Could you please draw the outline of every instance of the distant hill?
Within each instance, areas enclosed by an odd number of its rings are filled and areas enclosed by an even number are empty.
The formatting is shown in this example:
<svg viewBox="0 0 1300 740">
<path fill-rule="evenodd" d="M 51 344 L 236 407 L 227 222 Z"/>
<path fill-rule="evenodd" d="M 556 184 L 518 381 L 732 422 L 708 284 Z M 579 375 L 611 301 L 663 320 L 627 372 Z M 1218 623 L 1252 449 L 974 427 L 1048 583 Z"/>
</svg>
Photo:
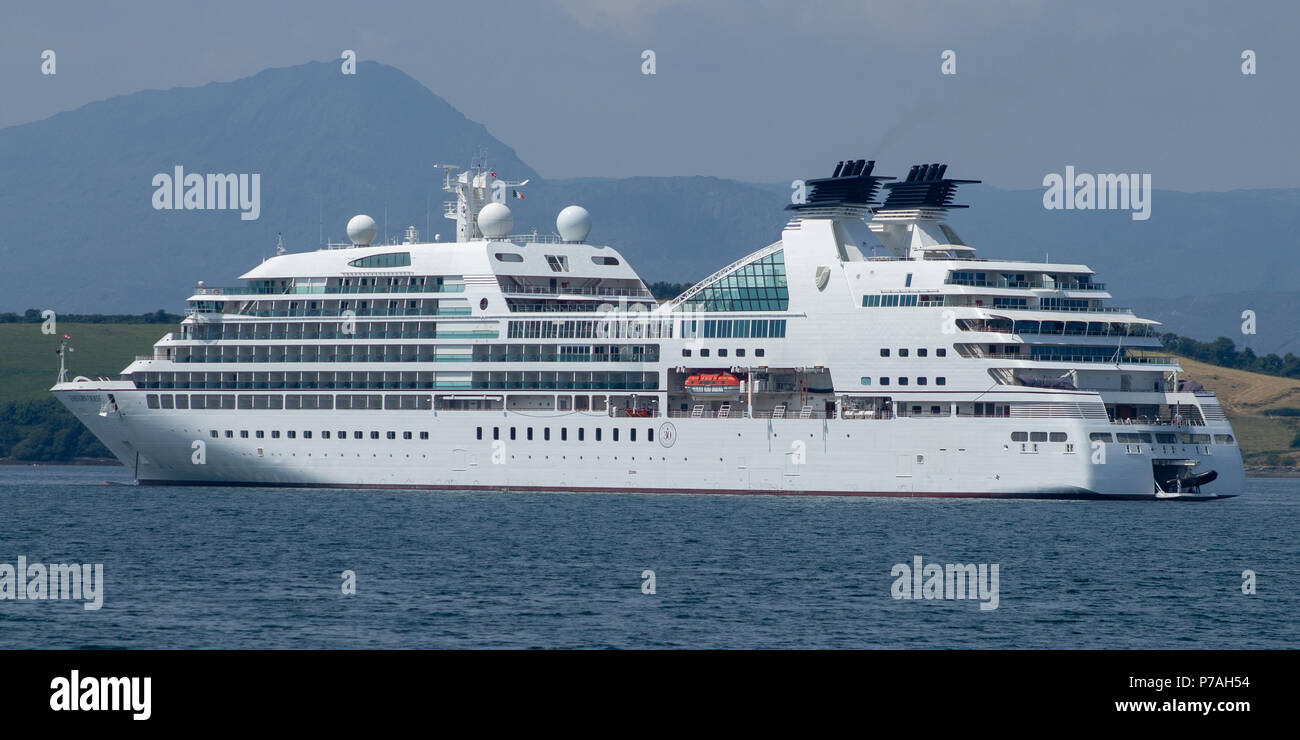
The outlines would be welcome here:
<svg viewBox="0 0 1300 740">
<path fill-rule="evenodd" d="M 1179 362 L 1185 371 L 1183 377 L 1198 381 L 1217 395 L 1234 428 L 1247 464 L 1255 466 L 1300 466 L 1300 448 L 1290 447 L 1300 429 L 1300 416 L 1275 414 L 1300 414 L 1300 381 L 1221 367 L 1179 357 Z"/>
<path fill-rule="evenodd" d="M 239 81 L 119 96 L 33 123 L 0 129 L 0 311 L 50 307 L 62 312 L 131 313 L 158 309 L 179 310 L 196 280 L 226 285 L 273 251 L 279 231 L 290 251 L 314 249 L 322 239 L 343 240 L 343 225 L 353 213 L 367 212 L 393 237 L 408 225 L 449 238 L 452 224 L 440 216 L 445 195 L 434 163 L 466 164 L 481 147 L 493 168 L 509 179 L 532 178 L 524 200 L 511 200 L 517 231 L 552 231 L 555 213 L 564 205 L 579 202 L 593 212 L 593 240 L 622 250 L 647 281 L 690 282 L 779 237 L 790 183 L 757 184 L 707 177 L 548 180 L 531 168 L 505 143 L 399 69 L 364 61 L 355 76 L 343 76 L 333 61 L 267 70 Z M 954 213 L 951 223 L 984 256 L 1087 263 L 1124 305 L 1134 305 L 1179 333 L 1207 340 L 1224 333 L 1240 342 L 1240 312 L 1258 304 L 1258 353 L 1300 351 L 1300 331 L 1289 333 L 1300 259 L 1292 243 L 1300 225 L 1300 189 L 1189 193 L 1156 190 L 1149 221 L 1131 221 L 1127 212 L 1045 211 L 1040 190 L 1011 191 L 970 184 L 956 198 L 972 208 Z M 235 211 L 161 211 L 152 209 L 152 177 L 178 165 L 196 173 L 261 173 L 260 219 L 243 222 Z M 880 161 L 879 173 L 904 175 L 910 161 Z M 826 162 L 790 178 L 826 176 L 833 163 Z M 874 155 L 844 141 L 844 157 Z M 952 161 L 953 177 L 978 177 Z"/>
<path fill-rule="evenodd" d="M 278 231 L 294 251 L 317 247 L 322 213 L 326 238 L 343 239 L 343 224 L 356 212 L 370 213 L 394 234 L 411 222 L 424 231 L 427 203 L 440 218 L 443 196 L 433 163 L 466 164 L 481 146 L 492 164 L 515 178 L 537 176 L 509 147 L 408 76 L 392 67 L 362 62 L 355 77 L 342 75 L 337 63 L 315 63 L 266 71 L 234 82 L 131 94 L 95 103 L 38 122 L 0 129 L 0 253 L 5 263 L 0 279 L 4 308 L 50 307 L 63 312 L 129 312 L 180 307 L 197 279 L 224 285 L 274 251 Z M 153 210 L 153 175 L 172 172 L 177 164 L 194 173 L 261 173 L 261 218 L 245 222 L 233 211 Z"/>
<path fill-rule="evenodd" d="M 1209 293 L 1171 298 L 1155 298 L 1141 297 L 1128 302 L 1141 314 L 1164 322 L 1163 330 L 1209 342 L 1221 336 L 1230 338 L 1239 348 L 1249 347 L 1258 355 L 1295 353 L 1300 355 L 1300 322 L 1295 321 L 1295 307 L 1300 305 L 1300 291 L 1267 291 L 1262 290 L 1227 293 Z M 1247 310 L 1255 312 L 1254 334 L 1242 334 L 1246 324 L 1242 313 Z"/>
</svg>

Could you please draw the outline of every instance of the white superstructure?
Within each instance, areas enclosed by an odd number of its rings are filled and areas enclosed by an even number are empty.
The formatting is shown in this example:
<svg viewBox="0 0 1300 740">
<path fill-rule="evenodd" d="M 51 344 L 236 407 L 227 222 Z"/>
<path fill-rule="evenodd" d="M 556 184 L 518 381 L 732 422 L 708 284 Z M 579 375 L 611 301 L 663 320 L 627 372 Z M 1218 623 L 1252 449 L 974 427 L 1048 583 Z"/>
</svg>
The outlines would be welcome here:
<svg viewBox="0 0 1300 740">
<path fill-rule="evenodd" d="M 508 236 L 514 221 L 504 201 L 525 183 L 504 183 L 484 167 L 446 176 L 456 242 L 421 242 L 412 227 L 401 244 L 374 244 L 374 220 L 358 216 L 349 225 L 350 245 L 272 257 L 242 276 L 243 287 L 197 289 L 183 324 L 124 370 L 121 381 L 62 381 L 52 390 L 144 484 L 183 484 L 947 496 L 1199 498 L 1238 494 L 1245 482 L 1239 450 L 1220 404 L 1158 351 L 1155 323 L 1106 302 L 1111 296 L 1086 265 L 979 259 L 945 222 L 959 180 L 945 179 L 943 165 L 918 165 L 900 182 L 873 175 L 874 162 L 853 160 L 837 164 L 833 177 L 811 180 L 777 241 L 732 263 L 661 306 L 616 249 L 586 244 L 591 218 L 573 205 L 557 219 L 558 236 Z"/>
</svg>

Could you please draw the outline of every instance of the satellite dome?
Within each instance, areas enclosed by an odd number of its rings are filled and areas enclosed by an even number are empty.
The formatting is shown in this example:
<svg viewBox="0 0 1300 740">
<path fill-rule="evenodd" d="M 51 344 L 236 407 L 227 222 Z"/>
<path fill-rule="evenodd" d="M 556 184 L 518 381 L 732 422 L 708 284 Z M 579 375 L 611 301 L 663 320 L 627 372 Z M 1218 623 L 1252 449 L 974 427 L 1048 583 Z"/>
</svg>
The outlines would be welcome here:
<svg viewBox="0 0 1300 740">
<path fill-rule="evenodd" d="M 375 221 L 367 215 L 361 214 L 353 217 L 347 224 L 347 233 L 349 238 L 354 245 L 363 246 L 371 244 L 377 234 L 377 226 Z"/>
<path fill-rule="evenodd" d="M 583 242 L 590 233 L 591 225 L 591 220 L 589 212 L 580 206 L 571 205 L 564 208 L 558 215 L 556 221 L 556 227 L 563 241 L 568 242 Z"/>
<path fill-rule="evenodd" d="M 477 224 L 485 238 L 493 239 L 506 237 L 513 226 L 513 216 L 509 208 L 503 204 L 494 202 L 486 205 L 481 209 L 477 217 Z"/>
</svg>

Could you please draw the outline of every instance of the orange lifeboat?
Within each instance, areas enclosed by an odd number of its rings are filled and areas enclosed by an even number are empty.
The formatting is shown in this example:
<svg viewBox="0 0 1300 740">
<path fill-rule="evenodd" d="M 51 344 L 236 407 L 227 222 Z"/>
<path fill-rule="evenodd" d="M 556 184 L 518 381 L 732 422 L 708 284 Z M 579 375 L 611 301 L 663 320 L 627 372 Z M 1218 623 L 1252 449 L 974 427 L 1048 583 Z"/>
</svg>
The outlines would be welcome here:
<svg viewBox="0 0 1300 740">
<path fill-rule="evenodd" d="M 684 385 L 687 392 L 693 396 L 713 398 L 728 397 L 735 397 L 739 395 L 740 387 L 740 380 L 728 373 L 702 373 L 690 376 L 685 380 Z"/>
</svg>

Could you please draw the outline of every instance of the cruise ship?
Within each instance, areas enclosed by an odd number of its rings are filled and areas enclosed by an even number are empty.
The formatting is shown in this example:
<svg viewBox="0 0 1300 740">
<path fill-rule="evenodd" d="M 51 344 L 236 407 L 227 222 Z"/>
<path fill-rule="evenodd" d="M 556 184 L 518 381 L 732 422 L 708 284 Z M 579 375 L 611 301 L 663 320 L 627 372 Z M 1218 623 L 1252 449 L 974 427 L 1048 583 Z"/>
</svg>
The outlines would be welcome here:
<svg viewBox="0 0 1300 740">
<path fill-rule="evenodd" d="M 403 238 L 377 244 L 374 220 L 358 215 L 347 224 L 350 243 L 274 256 L 242 275 L 240 287 L 196 287 L 183 322 L 113 380 L 61 376 L 52 391 L 144 485 L 222 485 L 410 489 L 1112 499 L 1208 499 L 1237 495 L 1245 482 L 1239 447 L 1220 403 L 1159 350 L 1158 323 L 1108 303 L 1111 295 L 1086 264 L 980 259 L 947 222 L 959 186 L 979 182 L 947 178 L 945 164 L 915 164 L 902 178 L 876 175 L 874 161 L 851 159 L 796 189 L 779 239 L 722 267 L 674 299 L 660 303 L 618 250 L 589 243 L 592 216 L 576 205 L 559 212 L 555 234 L 515 235 L 503 181 L 485 167 L 445 168 L 456 241 L 422 241 L 413 226 Z"/>
</svg>

